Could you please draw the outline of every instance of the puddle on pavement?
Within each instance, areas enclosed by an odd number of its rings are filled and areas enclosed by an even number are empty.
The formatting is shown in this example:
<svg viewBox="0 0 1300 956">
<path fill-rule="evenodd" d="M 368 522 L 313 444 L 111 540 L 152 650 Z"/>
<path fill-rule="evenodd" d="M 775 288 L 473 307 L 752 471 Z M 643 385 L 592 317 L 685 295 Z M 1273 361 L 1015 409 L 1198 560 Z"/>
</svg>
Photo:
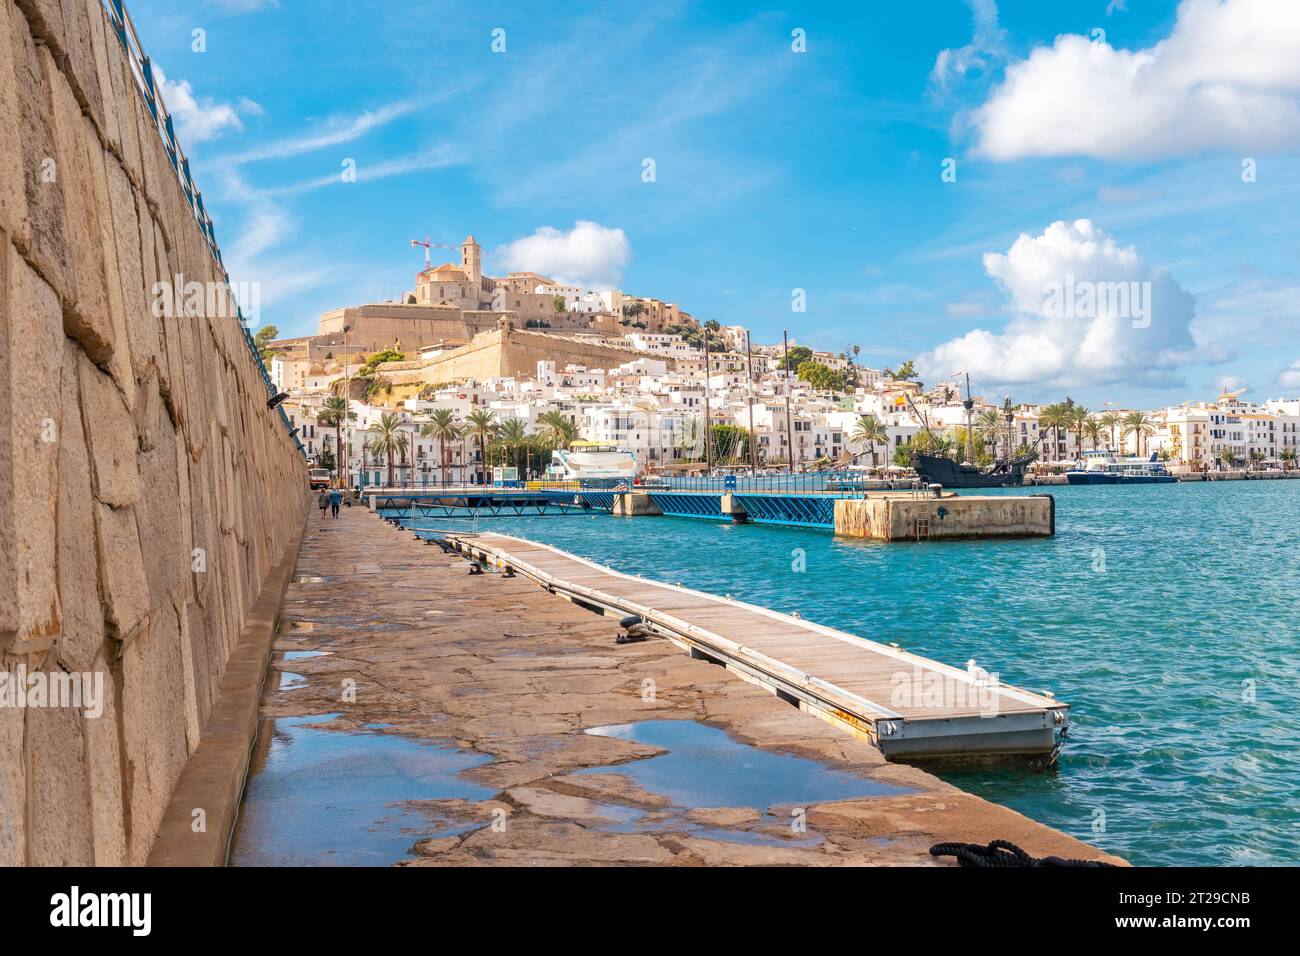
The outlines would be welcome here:
<svg viewBox="0 0 1300 956">
<path fill-rule="evenodd" d="M 335 719 L 336 714 L 262 720 L 252 768 L 241 808 L 229 861 L 231 865 L 271 866 L 290 865 L 388 866 L 407 857 L 413 842 L 430 834 L 428 815 L 402 807 L 406 801 L 443 799 L 486 800 L 495 792 L 465 779 L 460 772 L 492 761 L 490 756 L 419 742 L 394 734 L 344 732 L 309 726 Z"/>
<path fill-rule="evenodd" d="M 667 753 L 610 767 L 588 768 L 577 773 L 619 773 L 630 777 L 641 789 L 667 797 L 680 808 L 751 807 L 767 813 L 771 807 L 802 807 L 817 803 L 856 798 L 902 794 L 909 790 L 858 776 L 806 758 L 763 750 L 737 741 L 724 731 L 691 720 L 660 720 L 592 728 L 586 733 L 633 741 L 666 749 Z"/>
<path fill-rule="evenodd" d="M 286 691 L 300 689 L 307 686 L 307 679 L 302 675 L 297 673 L 286 671 L 279 671 L 280 679 L 278 687 L 278 691 Z"/>
</svg>

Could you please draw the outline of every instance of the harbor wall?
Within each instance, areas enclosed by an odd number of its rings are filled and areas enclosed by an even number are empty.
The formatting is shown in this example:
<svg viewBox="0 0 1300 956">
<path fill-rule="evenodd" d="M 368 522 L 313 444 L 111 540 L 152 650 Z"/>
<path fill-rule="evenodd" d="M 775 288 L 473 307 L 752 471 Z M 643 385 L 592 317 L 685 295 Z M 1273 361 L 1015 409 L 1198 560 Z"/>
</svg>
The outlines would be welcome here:
<svg viewBox="0 0 1300 956">
<path fill-rule="evenodd" d="M 835 501 L 834 526 L 836 534 L 884 541 L 915 540 L 918 536 L 918 521 L 924 522 L 920 537 L 930 539 L 953 539 L 1048 536 L 1054 534 L 1054 502 L 1049 495 L 1015 496 L 947 496 L 940 498 L 905 495 L 880 495 L 854 499 L 839 499 Z"/>
<path fill-rule="evenodd" d="M 305 504 L 305 465 L 278 412 L 268 410 L 266 382 L 237 319 L 210 314 L 155 317 L 155 283 L 178 277 L 225 289 L 224 280 L 100 0 L 0 0 L 0 682 L 0 812 L 0 865 L 143 864 L 182 768 L 200 740 L 246 617 L 301 528 Z M 74 675 L 85 680 L 78 706 L 50 706 L 14 696 L 22 673 L 68 688 Z"/>
</svg>

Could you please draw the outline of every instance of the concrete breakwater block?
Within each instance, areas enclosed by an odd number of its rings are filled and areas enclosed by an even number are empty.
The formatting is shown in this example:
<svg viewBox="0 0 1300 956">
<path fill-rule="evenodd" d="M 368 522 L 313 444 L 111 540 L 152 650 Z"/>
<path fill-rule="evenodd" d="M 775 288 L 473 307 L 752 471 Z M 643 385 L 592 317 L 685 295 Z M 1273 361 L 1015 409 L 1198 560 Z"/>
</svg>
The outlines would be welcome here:
<svg viewBox="0 0 1300 956">
<path fill-rule="evenodd" d="M 1055 501 L 1050 495 L 1009 496 L 960 496 L 953 494 L 937 497 L 902 494 L 836 500 L 834 512 L 835 534 L 886 541 L 1050 536 L 1055 533 Z"/>
</svg>

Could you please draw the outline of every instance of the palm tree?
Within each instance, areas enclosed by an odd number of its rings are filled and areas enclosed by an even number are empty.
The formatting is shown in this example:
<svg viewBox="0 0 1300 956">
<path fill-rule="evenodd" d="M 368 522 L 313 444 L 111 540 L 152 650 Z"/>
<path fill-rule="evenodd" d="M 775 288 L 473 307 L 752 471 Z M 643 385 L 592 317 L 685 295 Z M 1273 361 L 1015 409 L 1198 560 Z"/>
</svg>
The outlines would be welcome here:
<svg viewBox="0 0 1300 956">
<path fill-rule="evenodd" d="M 976 436 L 981 440 L 990 453 L 996 457 L 997 443 L 1002 434 L 1003 426 L 1003 417 L 997 410 L 989 409 L 981 413 L 976 420 L 975 425 Z"/>
<path fill-rule="evenodd" d="M 480 478 L 484 479 L 482 465 L 486 462 L 490 473 L 490 460 L 487 456 L 489 447 L 488 440 L 496 434 L 498 426 L 493 412 L 486 409 L 476 409 L 467 416 L 465 430 L 465 434 L 475 436 L 478 442 L 480 457 Z M 486 480 L 482 479 L 480 483 L 486 484 Z"/>
<path fill-rule="evenodd" d="M 1297 457 L 1297 449 L 1293 446 L 1289 446 L 1284 448 L 1280 454 L 1284 470 L 1289 470 L 1293 467 Z"/>
<path fill-rule="evenodd" d="M 1249 456 L 1251 462 L 1255 470 L 1258 470 L 1265 460 L 1266 456 L 1262 450 L 1255 449 L 1250 451 Z"/>
<path fill-rule="evenodd" d="M 886 426 L 872 414 L 864 414 L 859 416 L 855 423 L 853 432 L 850 437 L 852 441 L 868 446 L 871 456 L 873 470 L 877 464 L 876 446 L 882 444 L 888 446 L 888 432 Z"/>
<path fill-rule="evenodd" d="M 1088 409 L 1080 405 L 1075 405 L 1070 407 L 1067 415 L 1076 434 L 1076 452 L 1081 455 L 1083 436 L 1086 424 L 1091 416 Z"/>
<path fill-rule="evenodd" d="M 538 423 L 542 426 L 541 433 L 555 447 L 566 447 L 570 443 L 578 438 L 579 431 L 576 425 L 564 413 L 557 410 L 551 410 L 539 416 Z"/>
<path fill-rule="evenodd" d="M 393 456 L 396 451 L 404 454 L 405 444 L 403 440 L 400 421 L 396 415 L 384 412 L 377 421 L 372 423 L 369 430 L 373 436 L 369 447 L 376 458 L 382 455 L 386 458 L 388 487 L 394 486 L 393 466 Z"/>
<path fill-rule="evenodd" d="M 1098 449 L 1104 431 L 1103 427 L 1098 419 L 1093 416 L 1089 416 L 1082 426 L 1082 433 L 1087 436 L 1093 450 Z"/>
<path fill-rule="evenodd" d="M 447 471 L 448 465 L 447 442 L 460 438 L 460 427 L 456 420 L 454 411 L 450 409 L 434 409 L 430 414 L 427 422 L 421 430 L 420 436 L 436 438 L 439 443 L 439 461 L 443 486 L 447 485 Z"/>
<path fill-rule="evenodd" d="M 349 410 L 349 404 L 347 399 L 341 396 L 330 396 L 325 401 L 321 412 L 318 417 L 318 421 L 325 427 L 335 427 L 335 446 L 338 451 L 335 457 L 335 478 L 340 477 L 342 462 L 345 456 L 340 434 L 342 424 L 346 421 L 355 419 L 357 415 Z"/>
<path fill-rule="evenodd" d="M 1113 412 L 1105 412 L 1098 420 L 1099 427 L 1107 431 L 1110 437 L 1110 446 L 1112 451 L 1115 450 L 1115 429 L 1121 422 L 1121 417 L 1117 414 Z"/>
<path fill-rule="evenodd" d="M 529 436 L 524 422 L 519 419 L 512 418 L 503 422 L 498 431 L 498 438 L 507 452 L 514 450 L 517 454 L 519 449 L 527 445 Z M 519 473 L 520 478 L 524 477 L 522 468 Z"/>
<path fill-rule="evenodd" d="M 1050 430 L 1053 435 L 1052 453 L 1049 460 L 1054 461 L 1059 458 L 1060 450 L 1060 432 L 1063 427 L 1068 427 L 1068 407 L 1061 403 L 1055 403 L 1044 408 L 1040 414 L 1039 419 L 1040 436 L 1046 431 Z"/>
<path fill-rule="evenodd" d="M 1151 419 L 1142 411 L 1135 411 L 1124 417 L 1123 422 L 1125 438 L 1130 434 L 1137 435 L 1137 453 L 1140 458 L 1144 455 L 1143 448 L 1144 439 L 1155 431 L 1155 426 Z"/>
</svg>

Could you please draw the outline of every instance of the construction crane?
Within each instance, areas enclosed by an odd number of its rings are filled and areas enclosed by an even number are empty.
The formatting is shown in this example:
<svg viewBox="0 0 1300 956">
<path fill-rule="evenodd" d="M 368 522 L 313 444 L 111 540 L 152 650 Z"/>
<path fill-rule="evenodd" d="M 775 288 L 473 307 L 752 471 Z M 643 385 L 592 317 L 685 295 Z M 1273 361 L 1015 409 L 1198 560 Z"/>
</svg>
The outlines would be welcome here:
<svg viewBox="0 0 1300 956">
<path fill-rule="evenodd" d="M 427 234 L 423 241 L 416 239 L 409 240 L 411 247 L 415 247 L 420 246 L 424 247 L 425 269 L 427 270 L 430 266 L 430 252 L 431 248 L 442 248 L 454 251 L 457 247 L 450 244 L 442 243 L 432 243 L 429 236 Z"/>
</svg>

